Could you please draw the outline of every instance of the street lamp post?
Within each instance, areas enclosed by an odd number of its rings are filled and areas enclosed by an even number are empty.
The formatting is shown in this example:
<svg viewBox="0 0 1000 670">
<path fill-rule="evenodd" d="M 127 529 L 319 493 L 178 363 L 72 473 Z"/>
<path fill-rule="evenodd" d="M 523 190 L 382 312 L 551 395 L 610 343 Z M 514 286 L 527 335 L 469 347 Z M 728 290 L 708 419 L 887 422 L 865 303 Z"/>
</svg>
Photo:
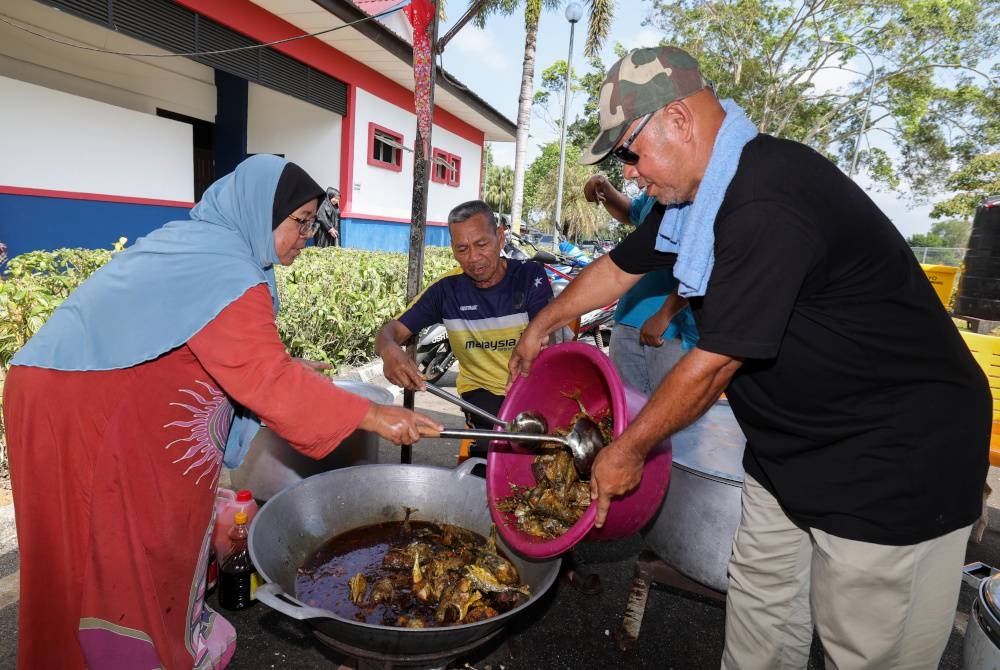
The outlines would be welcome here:
<svg viewBox="0 0 1000 670">
<path fill-rule="evenodd" d="M 561 216 L 565 161 L 566 128 L 571 84 L 571 67 L 575 24 L 582 18 L 583 10 L 582 5 L 577 2 L 570 2 L 565 9 L 565 16 L 570 24 L 569 48 L 568 52 L 564 102 L 560 138 L 560 147 L 558 177 L 556 192 L 555 215 L 553 238 L 553 251 L 558 247 L 558 240 L 561 223 Z"/>
<path fill-rule="evenodd" d="M 870 68 L 870 79 L 867 100 L 862 115 L 861 124 L 857 135 L 854 152 L 850 166 L 849 172 L 849 176 L 853 177 L 856 173 L 860 147 L 863 135 L 866 129 L 868 115 L 872 101 L 873 91 L 875 80 L 875 67 L 872 59 L 866 50 L 859 45 L 851 42 L 834 40 L 827 36 L 822 36 L 819 41 L 826 44 L 839 44 L 853 47 L 859 51 L 869 60 Z"/>
</svg>

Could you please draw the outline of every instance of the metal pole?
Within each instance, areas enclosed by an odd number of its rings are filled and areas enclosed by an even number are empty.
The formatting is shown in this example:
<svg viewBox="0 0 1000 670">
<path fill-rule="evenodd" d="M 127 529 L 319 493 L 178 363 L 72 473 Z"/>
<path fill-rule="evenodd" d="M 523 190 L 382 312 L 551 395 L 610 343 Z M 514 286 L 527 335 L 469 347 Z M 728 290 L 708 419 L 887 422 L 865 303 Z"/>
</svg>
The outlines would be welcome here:
<svg viewBox="0 0 1000 670">
<path fill-rule="evenodd" d="M 572 59 L 575 25 L 576 21 L 570 21 L 571 28 L 569 42 L 564 102 L 560 135 L 560 148 L 555 210 L 555 218 L 553 236 L 553 250 L 558 249 L 558 239 L 561 227 L 561 216 L 565 161 L 566 127 L 567 123 L 568 107 L 570 99 L 571 75 L 571 63 Z"/>
<path fill-rule="evenodd" d="M 853 177 L 856 173 L 859 153 L 863 135 L 865 133 L 868 114 L 872 101 L 873 90 L 875 81 L 875 67 L 873 61 L 868 53 L 864 49 L 857 45 L 853 45 L 862 53 L 866 56 L 870 64 L 870 80 L 867 101 L 862 116 L 861 123 L 856 140 L 854 152 L 850 168 L 849 176 Z"/>
</svg>

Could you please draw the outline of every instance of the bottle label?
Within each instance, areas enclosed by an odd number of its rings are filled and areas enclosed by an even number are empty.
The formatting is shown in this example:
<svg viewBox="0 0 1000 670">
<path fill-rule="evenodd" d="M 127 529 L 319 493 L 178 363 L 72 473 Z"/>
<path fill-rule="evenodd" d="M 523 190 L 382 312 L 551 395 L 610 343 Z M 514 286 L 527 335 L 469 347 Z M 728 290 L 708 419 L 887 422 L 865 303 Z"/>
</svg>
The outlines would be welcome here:
<svg viewBox="0 0 1000 670">
<path fill-rule="evenodd" d="M 256 571 L 251 573 L 250 580 L 250 596 L 251 600 L 256 600 L 256 591 L 258 587 L 262 585 L 263 581 L 262 579 Z"/>
</svg>

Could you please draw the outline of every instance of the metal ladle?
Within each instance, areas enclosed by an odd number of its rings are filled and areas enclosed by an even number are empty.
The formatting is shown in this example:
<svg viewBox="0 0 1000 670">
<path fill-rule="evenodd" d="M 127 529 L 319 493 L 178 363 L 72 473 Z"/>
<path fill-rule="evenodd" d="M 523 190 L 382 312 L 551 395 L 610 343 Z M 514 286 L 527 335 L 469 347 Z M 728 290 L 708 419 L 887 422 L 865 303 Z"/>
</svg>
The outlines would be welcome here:
<svg viewBox="0 0 1000 670">
<path fill-rule="evenodd" d="M 564 437 L 557 436 L 468 429 L 448 429 L 439 432 L 420 426 L 421 435 L 434 438 L 504 440 L 513 442 L 539 444 L 548 443 L 557 443 L 567 447 L 572 455 L 578 472 L 582 474 L 589 474 L 594 459 L 598 451 L 604 447 L 604 439 L 599 427 L 594 421 L 586 417 L 581 417 L 575 422 L 571 431 Z"/>
<path fill-rule="evenodd" d="M 469 402 L 440 388 L 429 382 L 425 382 L 426 390 L 442 399 L 453 403 L 469 412 L 501 426 L 510 433 L 544 435 L 549 431 L 546 419 L 540 413 L 528 410 L 519 413 L 510 421 L 505 421 Z"/>
</svg>

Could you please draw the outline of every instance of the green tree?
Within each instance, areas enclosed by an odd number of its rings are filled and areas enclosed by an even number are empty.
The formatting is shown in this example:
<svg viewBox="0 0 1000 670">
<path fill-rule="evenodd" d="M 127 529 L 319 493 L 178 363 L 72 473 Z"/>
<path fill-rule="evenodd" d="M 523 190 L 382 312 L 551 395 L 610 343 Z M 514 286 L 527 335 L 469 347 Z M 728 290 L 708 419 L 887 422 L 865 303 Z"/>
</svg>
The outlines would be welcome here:
<svg viewBox="0 0 1000 670">
<path fill-rule="evenodd" d="M 706 76 L 714 81 L 721 96 L 736 99 L 764 132 L 801 141 L 825 153 L 845 167 L 849 165 L 859 131 L 871 135 L 873 127 L 900 151 L 898 158 L 870 145 L 861 155 L 861 164 L 875 180 L 891 186 L 907 183 L 915 194 L 930 194 L 956 162 L 966 162 L 975 155 L 995 151 L 1000 138 L 1000 90 L 997 83 L 1000 69 L 996 56 L 1000 40 L 1000 11 L 995 0 L 889 0 L 873 3 L 856 0 L 804 0 L 800 2 L 705 2 L 701 0 L 655 0 L 647 22 L 663 30 L 663 41 L 683 47 L 699 58 Z M 816 78 L 827 70 L 862 62 L 853 85 L 844 92 L 817 90 Z M 870 83 L 873 97 L 865 128 L 861 128 Z M 853 43 L 873 57 L 874 73 L 859 49 L 842 43 Z"/>
<path fill-rule="evenodd" d="M 513 169 L 507 166 L 496 165 L 493 159 L 491 146 L 487 145 L 484 154 L 484 175 L 482 199 L 490 205 L 494 211 L 506 214 L 510 214 L 513 189 Z"/>
<path fill-rule="evenodd" d="M 562 124 L 561 119 L 565 97 L 567 62 L 562 59 L 557 59 L 542 72 L 538 90 L 534 94 L 533 114 L 541 119 L 558 134 Z M 573 109 L 576 96 L 583 90 L 581 79 L 574 68 L 570 84 L 570 92 L 569 107 Z"/>
<path fill-rule="evenodd" d="M 583 187 L 587 179 L 595 172 L 592 166 L 580 165 L 578 161 L 581 155 L 581 148 L 568 144 L 566 151 L 566 159 L 563 196 L 560 229 L 564 231 L 567 237 L 576 241 L 598 237 L 600 232 L 606 233 L 607 224 L 611 218 L 604 208 L 586 201 L 583 194 Z M 540 179 L 535 192 L 535 205 L 545 221 L 552 222 L 554 216 L 557 182 L 554 169 L 550 178 Z M 558 143 L 550 143 L 556 147 L 556 160 L 558 160 Z M 546 228 L 552 228 L 550 223 Z M 532 166 L 537 165 L 537 160 Z"/>
<path fill-rule="evenodd" d="M 946 247 L 944 241 L 940 236 L 930 233 L 918 233 L 912 235 L 906 239 L 907 244 L 912 248 L 939 247 Z"/>
<path fill-rule="evenodd" d="M 578 84 L 581 89 L 586 92 L 587 98 L 584 104 L 583 114 L 568 126 L 568 137 L 570 142 L 582 148 L 590 144 L 599 135 L 599 116 L 598 112 L 601 88 L 608 68 L 597 55 L 588 59 L 589 70 L 580 77 Z M 626 50 L 621 44 L 616 42 L 613 48 L 616 58 L 621 58 L 626 54 Z"/>
<path fill-rule="evenodd" d="M 525 174 L 524 195 L 524 211 L 538 215 L 544 207 L 543 199 L 540 199 L 539 193 L 541 185 L 547 181 L 555 181 L 558 172 L 559 142 L 551 142 L 541 146 L 541 153 L 532 163 Z"/>
<path fill-rule="evenodd" d="M 595 139 L 599 131 L 598 104 L 600 89 L 606 70 L 599 56 L 588 58 L 589 71 L 580 76 L 574 71 L 571 83 L 571 96 L 582 93 L 587 96 L 583 114 L 567 125 L 567 145 L 583 150 Z M 565 60 L 557 60 L 543 72 L 540 89 L 535 95 L 535 111 L 548 121 L 557 115 L 549 107 L 558 103 L 558 113 L 561 117 L 561 107 L 565 89 L 567 64 Z M 558 144 L 554 144 L 554 158 L 543 154 L 529 167 L 525 188 L 525 209 L 531 213 L 546 205 L 535 200 L 535 188 L 529 188 L 529 181 L 534 186 L 544 180 L 557 180 Z M 620 191 L 624 180 L 621 165 L 614 161 L 606 161 L 598 167 Z M 615 51 L 622 55 L 626 53 L 620 44 L 615 44 Z M 550 122 L 558 132 L 562 119 Z M 587 169 L 594 173 L 598 172 L 592 167 Z"/>
<path fill-rule="evenodd" d="M 518 104 L 513 193 L 511 213 L 514 230 L 519 229 L 522 216 L 523 193 L 527 159 L 527 145 L 530 126 L 531 108 L 533 101 L 535 58 L 539 21 L 543 9 L 553 9 L 560 6 L 559 0 L 524 0 L 525 43 L 522 70 L 522 78 Z M 589 4 L 588 29 L 584 51 L 589 55 L 596 54 L 610 29 L 614 10 L 614 0 L 591 0 Z M 477 16 L 476 23 L 483 28 L 488 17 L 494 14 L 511 15 L 519 9 L 521 3 L 516 0 L 486 0 L 484 7 Z"/>
<path fill-rule="evenodd" d="M 1000 151 L 976 156 L 947 177 L 946 188 L 956 194 L 950 198 L 935 204 L 930 214 L 932 218 L 951 216 L 972 217 L 978 205 L 987 197 L 1000 194 Z"/>
<path fill-rule="evenodd" d="M 940 246 L 956 248 L 965 248 L 968 243 L 971 231 L 971 220 L 949 219 L 948 220 L 937 222 L 932 225 L 930 229 L 930 235 L 938 237 L 944 243 Z"/>
<path fill-rule="evenodd" d="M 488 167 L 485 175 L 483 199 L 492 207 L 494 211 L 510 215 L 513 191 L 513 167 L 492 165 Z"/>
</svg>

